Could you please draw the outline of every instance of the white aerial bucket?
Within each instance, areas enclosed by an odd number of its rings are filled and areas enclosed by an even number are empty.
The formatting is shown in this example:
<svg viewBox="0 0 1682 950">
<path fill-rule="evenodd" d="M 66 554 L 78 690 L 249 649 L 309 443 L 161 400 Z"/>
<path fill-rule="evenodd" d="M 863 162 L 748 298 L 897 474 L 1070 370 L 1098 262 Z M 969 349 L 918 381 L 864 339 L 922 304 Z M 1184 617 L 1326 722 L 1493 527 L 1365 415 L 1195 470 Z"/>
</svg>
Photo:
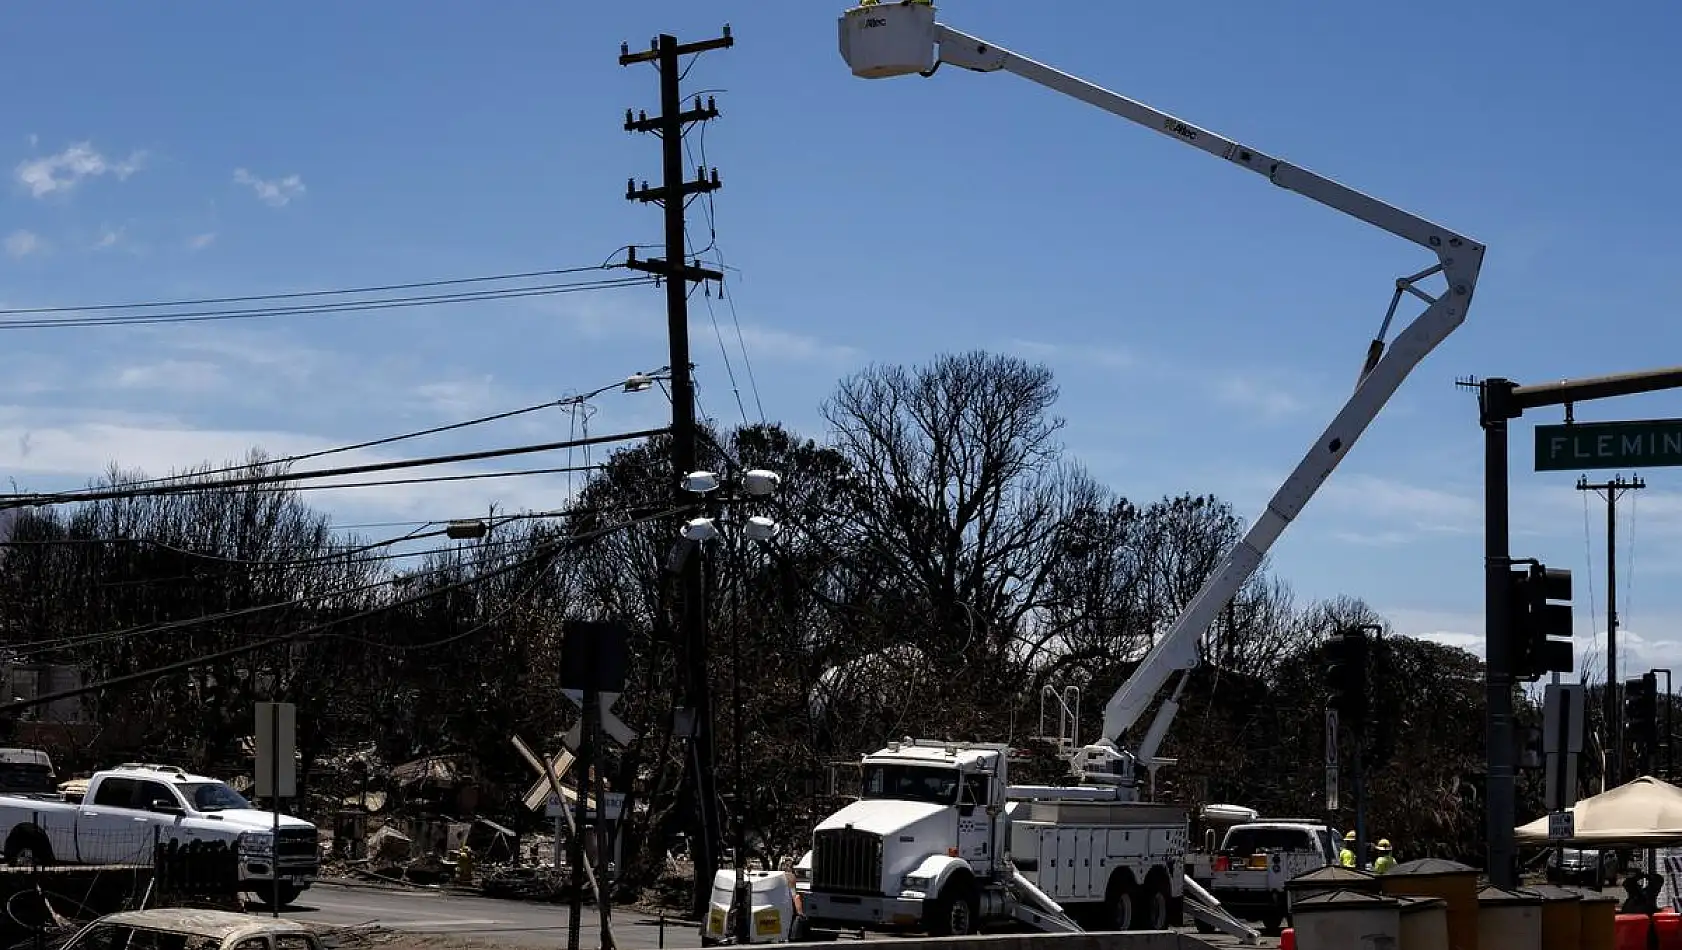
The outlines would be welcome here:
<svg viewBox="0 0 1682 950">
<path fill-rule="evenodd" d="M 855 76 L 866 78 L 883 78 L 931 71 L 936 62 L 937 53 L 934 35 L 935 9 L 932 4 L 899 0 L 855 7 L 846 11 L 839 20 L 839 45 L 841 54 Z"/>
</svg>

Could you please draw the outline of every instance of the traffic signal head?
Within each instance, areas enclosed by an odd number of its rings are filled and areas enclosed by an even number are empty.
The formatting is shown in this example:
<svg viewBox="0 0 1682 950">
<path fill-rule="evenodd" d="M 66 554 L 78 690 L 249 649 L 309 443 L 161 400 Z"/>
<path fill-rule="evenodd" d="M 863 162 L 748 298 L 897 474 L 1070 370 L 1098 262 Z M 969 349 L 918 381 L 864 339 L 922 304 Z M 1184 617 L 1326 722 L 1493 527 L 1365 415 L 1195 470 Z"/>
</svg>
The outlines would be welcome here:
<svg viewBox="0 0 1682 950">
<path fill-rule="evenodd" d="M 1658 742 L 1658 702 L 1656 674 L 1651 672 L 1625 682 L 1623 696 L 1625 732 L 1629 742 L 1641 752 L 1650 751 Z"/>
<path fill-rule="evenodd" d="M 1533 681 L 1550 672 L 1570 672 L 1574 670 L 1572 587 L 1570 571 L 1533 563 L 1526 571 L 1510 572 L 1509 641 L 1512 647 L 1511 670 L 1515 678 Z"/>
<path fill-rule="evenodd" d="M 1348 725 L 1357 726 L 1366 719 L 1368 692 L 1367 672 L 1368 666 L 1367 641 L 1364 629 L 1342 631 L 1332 637 L 1326 645 L 1326 669 L 1328 692 L 1328 707 L 1336 710 Z"/>
</svg>

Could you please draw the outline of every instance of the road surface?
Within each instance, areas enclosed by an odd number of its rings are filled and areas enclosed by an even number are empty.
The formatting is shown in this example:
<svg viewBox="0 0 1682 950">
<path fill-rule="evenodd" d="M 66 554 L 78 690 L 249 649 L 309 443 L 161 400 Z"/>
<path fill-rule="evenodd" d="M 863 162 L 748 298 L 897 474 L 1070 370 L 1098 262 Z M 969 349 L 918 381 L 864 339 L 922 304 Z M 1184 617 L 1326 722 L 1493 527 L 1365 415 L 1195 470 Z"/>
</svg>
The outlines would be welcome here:
<svg viewBox="0 0 1682 950">
<path fill-rule="evenodd" d="M 566 905 L 555 905 L 373 886 L 316 884 L 282 913 L 285 917 L 331 927 L 377 926 L 398 933 L 454 937 L 470 942 L 547 950 L 559 950 L 567 946 L 569 909 Z M 612 920 L 618 946 L 624 950 L 652 950 L 662 947 L 684 950 L 701 946 L 697 929 L 692 923 L 667 919 L 663 937 L 658 919 L 615 907 Z M 585 905 L 579 946 L 591 950 L 600 946 L 598 920 L 595 908 Z M 1205 940 L 1215 947 L 1238 947 L 1239 942 L 1222 936 L 1205 936 Z M 1278 937 L 1262 938 L 1261 948 L 1278 947 Z M 251 913 L 267 917 L 269 910 L 251 904 Z M 842 946 L 856 942 L 852 934 L 842 934 Z M 894 938 L 872 933 L 870 943 Z"/>
<path fill-rule="evenodd" d="M 338 926 L 374 925 L 400 933 L 456 936 L 470 941 L 540 948 L 563 948 L 567 945 L 569 914 L 568 906 L 444 894 L 434 891 L 318 884 L 303 893 L 295 904 L 282 912 L 283 916 L 319 925 Z M 658 919 L 616 908 L 611 918 L 618 946 L 627 950 L 650 950 L 663 945 Z M 667 920 L 663 947 L 690 948 L 701 945 L 695 924 Z M 594 906 L 585 905 L 579 947 L 599 948 L 599 919 Z M 253 906 L 251 913 L 267 916 L 271 911 Z"/>
</svg>

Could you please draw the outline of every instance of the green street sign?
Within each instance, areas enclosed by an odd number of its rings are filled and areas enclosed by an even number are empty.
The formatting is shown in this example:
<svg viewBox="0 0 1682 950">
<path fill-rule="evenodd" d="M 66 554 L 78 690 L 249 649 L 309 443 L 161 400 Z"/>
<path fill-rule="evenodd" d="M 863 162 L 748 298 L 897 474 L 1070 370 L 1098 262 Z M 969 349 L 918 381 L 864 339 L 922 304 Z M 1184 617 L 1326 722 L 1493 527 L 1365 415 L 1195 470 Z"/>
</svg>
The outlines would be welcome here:
<svg viewBox="0 0 1682 950">
<path fill-rule="evenodd" d="M 1618 468 L 1642 468 L 1682 466 L 1682 419 L 1539 425 L 1535 429 L 1535 470 L 1539 472 Z"/>
</svg>

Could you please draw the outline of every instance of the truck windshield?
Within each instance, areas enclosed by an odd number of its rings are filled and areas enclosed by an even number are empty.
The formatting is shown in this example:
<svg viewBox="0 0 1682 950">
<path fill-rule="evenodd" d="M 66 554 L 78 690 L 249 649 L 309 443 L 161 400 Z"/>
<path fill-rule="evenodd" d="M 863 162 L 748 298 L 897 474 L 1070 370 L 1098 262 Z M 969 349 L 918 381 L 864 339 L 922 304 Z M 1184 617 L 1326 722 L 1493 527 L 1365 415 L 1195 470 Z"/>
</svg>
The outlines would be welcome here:
<svg viewBox="0 0 1682 950">
<path fill-rule="evenodd" d="M 1304 829 L 1264 826 L 1260 827 L 1236 827 L 1229 831 L 1221 850 L 1229 854 L 1248 855 L 1272 851 L 1286 851 L 1290 852 L 1305 851 L 1311 852 L 1315 850 L 1311 835 Z"/>
<path fill-rule="evenodd" d="M 55 776 L 50 766 L 19 763 L 0 764 L 0 792 L 16 794 L 51 794 L 56 792 Z"/>
<path fill-rule="evenodd" d="M 871 764 L 864 767 L 862 798 L 869 799 L 905 800 L 927 802 L 949 806 L 956 801 L 959 775 L 956 769 L 939 767 L 891 764 Z"/>
<path fill-rule="evenodd" d="M 253 805 L 224 782 L 181 783 L 177 788 L 196 810 L 203 812 L 250 809 Z"/>
</svg>

